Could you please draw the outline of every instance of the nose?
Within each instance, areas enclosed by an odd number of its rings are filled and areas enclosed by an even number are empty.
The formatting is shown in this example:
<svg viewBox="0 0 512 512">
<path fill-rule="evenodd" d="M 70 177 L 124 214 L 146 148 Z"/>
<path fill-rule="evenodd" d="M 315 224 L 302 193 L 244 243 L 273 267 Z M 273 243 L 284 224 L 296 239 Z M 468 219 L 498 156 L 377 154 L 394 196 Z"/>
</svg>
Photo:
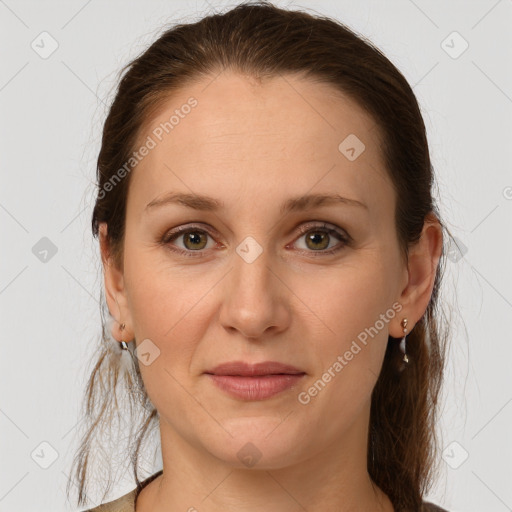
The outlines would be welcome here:
<svg viewBox="0 0 512 512">
<path fill-rule="evenodd" d="M 276 334 L 285 330 L 290 325 L 290 291 L 275 270 L 276 265 L 271 268 L 271 262 L 265 250 L 255 260 L 245 259 L 236 252 L 233 256 L 233 267 L 224 280 L 222 292 L 223 296 L 220 311 L 220 323 L 226 330 L 239 333 L 245 338 L 254 340 L 263 338 L 271 334 Z"/>
</svg>

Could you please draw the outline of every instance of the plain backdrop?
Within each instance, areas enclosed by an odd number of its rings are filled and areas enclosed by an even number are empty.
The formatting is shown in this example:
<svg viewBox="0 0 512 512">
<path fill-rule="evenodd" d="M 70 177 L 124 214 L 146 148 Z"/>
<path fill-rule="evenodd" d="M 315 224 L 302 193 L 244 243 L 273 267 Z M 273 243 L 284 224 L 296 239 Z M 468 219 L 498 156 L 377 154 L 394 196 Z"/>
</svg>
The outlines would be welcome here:
<svg viewBox="0 0 512 512">
<path fill-rule="evenodd" d="M 94 196 L 95 165 L 103 121 L 119 69 L 157 37 L 167 23 L 193 20 L 210 12 L 227 10 L 235 2 L 90 0 L 45 1 L 0 0 L 0 164 L 1 168 L 0 209 L 1 262 L 0 269 L 1 352 L 0 439 L 0 512 L 77 510 L 66 502 L 65 489 L 76 440 L 73 435 L 79 422 L 79 408 L 88 374 L 85 364 L 100 332 L 99 295 L 103 282 L 99 272 L 98 246 L 91 236 L 90 221 Z M 510 322 L 512 318 L 512 170 L 511 166 L 512 140 L 512 0 L 467 1 L 424 0 L 362 1 L 305 1 L 275 3 L 280 6 L 298 7 L 335 17 L 374 42 L 403 73 L 413 87 L 422 108 L 438 182 L 441 213 L 458 242 L 447 263 L 445 300 L 451 305 L 453 334 L 444 389 L 441 425 L 443 457 L 438 482 L 427 497 L 451 511 L 502 512 L 512 509 L 512 395 Z M 135 488 L 129 470 L 118 476 L 110 500 Z M 157 458 L 148 473 L 160 468 Z"/>
</svg>

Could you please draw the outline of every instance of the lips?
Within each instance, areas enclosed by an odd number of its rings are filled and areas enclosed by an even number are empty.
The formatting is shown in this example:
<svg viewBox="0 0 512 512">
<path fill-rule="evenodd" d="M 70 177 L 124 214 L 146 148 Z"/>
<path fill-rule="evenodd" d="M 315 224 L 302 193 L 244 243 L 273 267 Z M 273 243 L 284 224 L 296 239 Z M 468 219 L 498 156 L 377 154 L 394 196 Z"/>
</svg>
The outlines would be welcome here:
<svg viewBox="0 0 512 512">
<path fill-rule="evenodd" d="M 240 360 L 220 364 L 211 370 L 204 372 L 207 377 L 220 389 L 233 398 L 246 401 L 256 401 L 268 399 L 294 387 L 305 377 L 305 372 L 291 365 L 273 361 L 268 361 L 252 364 Z"/>
<path fill-rule="evenodd" d="M 243 361 L 233 361 L 220 364 L 211 370 L 204 372 L 207 374 L 222 376 L 258 377 L 272 375 L 300 375 L 305 373 L 305 372 L 291 365 L 273 361 L 267 361 L 254 364 L 247 363 Z"/>
</svg>

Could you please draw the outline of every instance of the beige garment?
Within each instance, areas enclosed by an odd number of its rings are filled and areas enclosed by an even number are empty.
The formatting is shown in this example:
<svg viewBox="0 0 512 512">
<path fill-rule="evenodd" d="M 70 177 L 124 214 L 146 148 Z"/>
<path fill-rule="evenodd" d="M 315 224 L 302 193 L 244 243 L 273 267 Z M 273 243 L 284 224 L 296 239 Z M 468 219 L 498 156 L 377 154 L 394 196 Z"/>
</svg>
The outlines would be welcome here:
<svg viewBox="0 0 512 512">
<path fill-rule="evenodd" d="M 142 489 L 143 488 L 162 473 L 162 469 L 156 473 L 147 478 L 141 482 L 140 488 L 137 492 L 137 488 L 133 489 L 133 490 L 117 499 L 88 510 L 83 512 L 135 512 L 135 504 L 136 498 Z"/>
<path fill-rule="evenodd" d="M 135 489 L 115 500 L 83 512 L 135 512 L 135 501 L 139 491 L 162 473 L 162 469 L 160 471 L 152 475 L 143 481 L 142 480 L 140 490 Z M 422 512 L 449 512 L 445 509 L 441 508 L 434 504 L 424 501 L 423 503 Z"/>
</svg>

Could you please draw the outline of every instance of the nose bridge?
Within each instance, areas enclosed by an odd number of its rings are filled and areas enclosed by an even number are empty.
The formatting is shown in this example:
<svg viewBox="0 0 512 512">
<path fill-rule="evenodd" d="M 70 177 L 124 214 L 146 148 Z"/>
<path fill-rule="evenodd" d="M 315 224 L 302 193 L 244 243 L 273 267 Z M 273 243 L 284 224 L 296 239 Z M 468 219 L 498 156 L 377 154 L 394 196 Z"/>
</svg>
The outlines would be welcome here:
<svg viewBox="0 0 512 512">
<path fill-rule="evenodd" d="M 233 268 L 229 274 L 222 306 L 221 321 L 225 328 L 234 328 L 240 331 L 246 337 L 260 337 L 268 327 L 282 328 L 285 321 L 285 307 L 280 283 L 271 270 L 272 264 L 271 254 L 254 237 L 248 236 L 236 247 L 233 256 Z"/>
<path fill-rule="evenodd" d="M 253 237 L 247 237 L 235 248 L 236 255 L 233 255 L 233 260 L 234 267 L 232 276 L 237 286 L 237 293 L 242 296 L 254 297 L 263 293 L 269 293 L 270 279 L 270 271 L 271 259 L 268 249 L 264 249 Z"/>
</svg>

